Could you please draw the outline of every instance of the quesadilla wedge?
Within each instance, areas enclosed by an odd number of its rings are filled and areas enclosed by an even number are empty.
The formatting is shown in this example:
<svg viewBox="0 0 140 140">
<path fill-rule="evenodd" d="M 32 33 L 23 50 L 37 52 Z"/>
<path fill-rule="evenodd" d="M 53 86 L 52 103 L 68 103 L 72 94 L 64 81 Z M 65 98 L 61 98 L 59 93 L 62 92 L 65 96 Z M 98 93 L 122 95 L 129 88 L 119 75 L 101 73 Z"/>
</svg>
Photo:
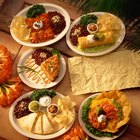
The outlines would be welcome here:
<svg viewBox="0 0 140 140">
<path fill-rule="evenodd" d="M 32 129 L 32 133 L 38 134 L 42 134 L 43 133 L 42 124 L 42 112 L 39 112 L 37 117 L 34 121 L 34 124 Z M 31 124 L 29 123 L 28 123 L 29 125 Z"/>
<path fill-rule="evenodd" d="M 34 124 L 35 119 L 37 118 L 37 113 L 32 113 L 30 114 L 25 116 L 18 119 L 17 120 L 18 124 L 20 127 L 22 129 L 26 131 L 31 132 L 32 128 Z"/>
<path fill-rule="evenodd" d="M 43 126 L 42 125 L 43 129 L 43 134 L 47 134 L 55 132 L 54 131 L 54 130 L 46 115 L 44 112 L 42 116 L 43 122 L 42 120 Z"/>
</svg>

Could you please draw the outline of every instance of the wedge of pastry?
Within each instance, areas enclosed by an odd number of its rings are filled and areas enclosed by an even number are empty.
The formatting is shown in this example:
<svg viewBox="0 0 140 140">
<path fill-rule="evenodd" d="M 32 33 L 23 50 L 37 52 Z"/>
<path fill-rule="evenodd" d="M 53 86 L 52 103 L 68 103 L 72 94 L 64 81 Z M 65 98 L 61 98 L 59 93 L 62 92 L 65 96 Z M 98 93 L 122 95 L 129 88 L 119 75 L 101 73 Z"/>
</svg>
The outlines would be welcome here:
<svg viewBox="0 0 140 140">
<path fill-rule="evenodd" d="M 58 56 L 56 55 L 54 55 L 48 58 L 48 59 L 41 63 L 41 68 L 44 73 L 50 81 L 54 81 L 57 76 L 59 75 L 60 67 L 60 61 Z"/>
</svg>

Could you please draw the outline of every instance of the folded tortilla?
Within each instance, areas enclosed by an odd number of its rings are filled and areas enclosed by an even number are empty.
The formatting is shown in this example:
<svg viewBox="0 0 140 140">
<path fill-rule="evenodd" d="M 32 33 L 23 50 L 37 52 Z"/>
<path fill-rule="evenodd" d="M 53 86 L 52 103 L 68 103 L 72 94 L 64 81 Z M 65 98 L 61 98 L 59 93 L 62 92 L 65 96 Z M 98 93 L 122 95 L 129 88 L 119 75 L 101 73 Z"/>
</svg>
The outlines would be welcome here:
<svg viewBox="0 0 140 140">
<path fill-rule="evenodd" d="M 26 131 L 32 132 L 31 131 L 34 124 L 34 122 L 38 115 L 36 114 L 38 113 L 32 113 L 30 114 L 25 116 L 18 119 L 17 120 L 18 123 L 20 127 L 21 128 Z"/>
<path fill-rule="evenodd" d="M 34 120 L 34 124 L 32 129 L 32 133 L 38 134 L 42 134 L 43 133 L 42 122 L 42 113 L 37 113 L 40 114 L 36 117 L 38 118 Z M 28 126 L 30 124 L 28 121 Z"/>
<path fill-rule="evenodd" d="M 46 115 L 45 112 L 42 117 L 43 117 L 43 134 L 47 134 L 55 132 L 54 131 L 54 130 Z"/>
<path fill-rule="evenodd" d="M 114 38 L 111 31 L 103 33 L 104 37 L 104 39 L 102 40 L 96 41 L 98 40 L 94 40 L 94 42 L 90 42 L 87 38 L 88 37 L 79 37 L 78 40 L 78 48 L 81 49 L 89 48 L 102 45 L 106 45 L 114 43 Z"/>
</svg>

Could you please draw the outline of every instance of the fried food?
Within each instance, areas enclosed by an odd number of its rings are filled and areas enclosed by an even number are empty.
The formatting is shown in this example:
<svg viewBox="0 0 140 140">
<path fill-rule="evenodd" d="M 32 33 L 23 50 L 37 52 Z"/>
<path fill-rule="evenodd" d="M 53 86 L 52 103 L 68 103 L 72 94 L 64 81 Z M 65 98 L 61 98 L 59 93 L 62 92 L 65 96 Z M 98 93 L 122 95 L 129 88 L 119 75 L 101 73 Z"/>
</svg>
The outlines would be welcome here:
<svg viewBox="0 0 140 140">
<path fill-rule="evenodd" d="M 118 131 L 120 127 L 126 124 L 130 120 L 131 106 L 131 105 L 127 98 L 125 94 L 119 91 L 115 90 L 116 91 L 104 92 L 100 94 L 96 97 L 93 100 L 90 106 L 89 114 L 88 115 L 89 123 L 95 128 L 104 132 L 109 132 L 114 133 Z"/>
<path fill-rule="evenodd" d="M 57 76 L 59 75 L 60 67 L 60 61 L 58 56 L 56 55 L 54 55 L 50 57 L 45 61 L 41 63 L 41 68 L 42 70 L 49 80 L 54 81 Z"/>
<path fill-rule="evenodd" d="M 119 36 L 121 28 L 121 25 L 119 20 L 116 16 L 109 14 L 104 14 L 100 16 L 99 17 L 97 23 L 98 24 L 99 32 L 105 32 L 112 31 L 113 34 L 116 39 L 118 36 Z"/>
<path fill-rule="evenodd" d="M 25 21 L 27 25 L 28 28 L 31 28 L 30 39 L 32 43 L 35 43 L 44 42 L 54 38 L 54 33 L 51 27 L 50 21 L 49 17 L 47 13 L 44 13 L 34 18 L 26 18 Z M 35 29 L 33 25 L 35 22 L 39 22 L 41 21 L 43 25 L 42 26 L 40 29 Z"/>
<path fill-rule="evenodd" d="M 31 33 L 31 29 L 27 28 L 27 25 L 25 21 L 25 17 L 20 16 L 16 17 L 18 16 L 15 16 L 11 25 L 11 28 L 16 37 L 20 39 L 21 40 L 25 41 L 29 41 L 30 33 Z"/>
<path fill-rule="evenodd" d="M 12 73 L 12 58 L 10 53 L 6 47 L 2 45 L 0 45 L 0 83 L 1 83 L 5 82 L 9 77 L 10 79 L 10 77 Z"/>
</svg>

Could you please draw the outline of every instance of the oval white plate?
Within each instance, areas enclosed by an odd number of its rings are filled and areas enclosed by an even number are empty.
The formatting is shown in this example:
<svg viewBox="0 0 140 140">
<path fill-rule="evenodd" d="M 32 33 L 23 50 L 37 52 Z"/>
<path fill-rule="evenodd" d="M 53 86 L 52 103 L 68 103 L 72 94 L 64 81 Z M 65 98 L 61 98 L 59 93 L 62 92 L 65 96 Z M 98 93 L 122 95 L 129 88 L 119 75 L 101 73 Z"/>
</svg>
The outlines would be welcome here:
<svg viewBox="0 0 140 140">
<path fill-rule="evenodd" d="M 65 74 L 66 70 L 66 65 L 65 60 L 61 54 L 60 58 L 61 62 L 60 71 L 58 76 L 55 80 L 55 81 L 52 82 L 47 84 L 43 83 L 45 84 L 41 84 L 41 82 L 36 83 L 33 79 L 32 81 L 32 77 L 28 78 L 26 74 L 23 72 L 23 73 L 19 73 L 21 71 L 23 70 L 21 68 L 17 68 L 17 72 L 18 70 L 19 76 L 24 83 L 29 86 L 33 88 L 39 88 L 37 89 L 46 88 L 50 88 L 58 84 L 63 78 Z M 26 60 L 27 59 L 31 56 L 31 55 L 35 49 L 31 49 L 27 51 L 20 57 L 18 64 L 18 66 L 22 66 L 26 64 L 24 64 Z M 46 49 L 51 50 L 49 49 L 52 49 L 47 47 Z"/>
<path fill-rule="evenodd" d="M 69 130 L 72 126 L 75 120 L 75 115 L 76 117 L 75 113 L 75 109 L 73 107 L 73 111 L 72 109 L 74 116 L 74 118 L 70 125 L 65 129 L 66 128 L 63 128 L 59 131 L 55 133 L 45 135 L 41 135 L 30 133 L 27 132 L 23 130 L 19 127 L 13 112 L 14 112 L 14 109 L 18 101 L 22 100 L 23 98 L 30 97 L 30 96 L 32 92 L 33 91 L 29 92 L 25 94 L 24 94 L 21 96 L 16 100 L 15 101 L 11 106 L 9 112 L 9 119 L 12 125 L 15 129 L 17 131 L 23 135 L 30 138 L 37 139 L 50 139 L 55 138 L 63 134 Z M 61 94 L 56 92 L 60 97 L 61 97 L 65 96 Z"/>
<path fill-rule="evenodd" d="M 112 137 L 100 137 L 96 136 L 91 133 L 86 129 L 85 124 L 82 120 L 82 108 L 85 103 L 86 103 L 89 98 L 93 98 L 97 96 L 98 94 L 99 93 L 95 94 L 94 94 L 88 97 L 84 100 L 80 106 L 79 110 L 78 115 L 79 122 L 82 128 L 85 132 L 86 134 L 92 138 L 96 139 L 97 140 L 112 140 L 117 138 L 121 136 L 126 130 L 128 126 L 128 123 L 126 124 L 124 128 L 119 134 Z"/>
<path fill-rule="evenodd" d="M 15 40 L 16 41 L 21 44 L 25 46 L 35 47 L 39 47 L 46 46 L 50 45 L 60 40 L 67 32 L 69 28 L 70 24 L 70 17 L 66 10 L 59 6 L 54 4 L 48 3 L 39 3 L 39 4 L 44 6 L 46 10 L 46 12 L 52 11 L 56 11 L 61 13 L 64 17 L 66 22 L 66 26 L 62 32 L 60 34 L 56 35 L 57 36 L 53 39 L 49 40 L 45 42 L 40 43 L 36 43 L 26 42 L 21 40 L 16 37 L 11 28 L 10 27 L 10 32 L 12 36 Z M 25 8 L 16 15 L 17 16 L 26 16 L 26 14 L 28 9 L 33 6 L 33 5 Z"/>
<path fill-rule="evenodd" d="M 81 55 L 88 56 L 98 56 L 106 54 L 114 50 L 118 47 L 119 47 L 119 46 L 122 42 L 125 36 L 125 27 L 122 21 L 118 18 L 121 24 L 121 28 L 120 37 L 118 38 L 113 46 L 103 51 L 94 53 L 83 52 L 79 50 L 77 46 L 74 46 L 71 42 L 70 37 L 70 33 L 73 26 L 79 23 L 80 20 L 83 15 L 82 16 L 76 19 L 71 25 L 69 30 L 66 35 L 66 41 L 68 46 L 75 52 Z M 105 14 L 105 12 L 96 12 L 92 13 L 87 13 L 90 14 L 96 14 L 94 15 L 99 16 Z M 108 14 L 112 15 L 113 14 L 107 13 Z M 115 16 L 114 14 L 113 16 Z"/>
</svg>

